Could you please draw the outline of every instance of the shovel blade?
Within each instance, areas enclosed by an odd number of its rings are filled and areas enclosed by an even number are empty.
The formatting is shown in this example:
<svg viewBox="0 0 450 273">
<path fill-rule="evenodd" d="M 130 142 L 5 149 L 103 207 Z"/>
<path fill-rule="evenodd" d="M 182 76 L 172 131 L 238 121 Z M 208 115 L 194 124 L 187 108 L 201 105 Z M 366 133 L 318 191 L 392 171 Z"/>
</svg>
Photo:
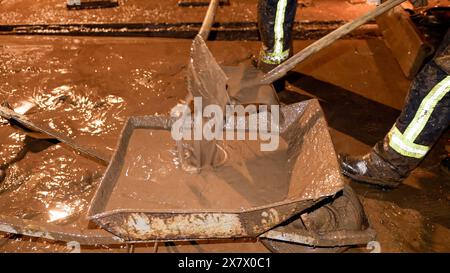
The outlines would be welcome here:
<svg viewBox="0 0 450 273">
<path fill-rule="evenodd" d="M 192 44 L 190 60 L 188 67 L 188 90 L 192 97 L 203 97 L 203 108 L 212 104 L 217 105 L 224 109 L 226 104 L 229 102 L 229 97 L 226 89 L 228 78 L 211 53 L 202 37 L 197 35 Z"/>
<path fill-rule="evenodd" d="M 215 59 L 201 36 L 197 35 L 193 42 L 191 49 L 191 56 L 188 67 L 188 90 L 191 97 L 202 97 L 202 107 L 196 107 L 194 111 L 202 111 L 207 105 L 218 105 L 223 111 L 230 100 L 226 89 L 228 78 Z M 194 164 L 199 170 L 205 167 L 214 165 L 216 150 L 216 141 L 195 140 L 193 147 L 193 158 Z M 208 120 L 203 119 L 203 124 Z M 203 114 L 194 112 L 194 115 L 199 114 Z"/>
<path fill-rule="evenodd" d="M 235 67 L 228 66 L 222 67 L 229 78 L 227 91 L 234 103 L 246 105 L 248 104 L 279 105 L 279 99 L 272 85 L 270 84 L 252 85 L 247 83 L 254 81 L 263 77 L 264 73 L 248 63 L 243 63 Z"/>
</svg>

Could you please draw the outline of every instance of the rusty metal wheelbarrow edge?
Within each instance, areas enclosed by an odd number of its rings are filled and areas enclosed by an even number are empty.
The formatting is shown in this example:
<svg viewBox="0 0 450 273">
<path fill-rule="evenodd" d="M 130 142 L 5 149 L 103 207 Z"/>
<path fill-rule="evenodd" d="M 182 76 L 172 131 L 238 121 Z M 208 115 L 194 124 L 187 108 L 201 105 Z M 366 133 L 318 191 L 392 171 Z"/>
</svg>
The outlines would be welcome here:
<svg viewBox="0 0 450 273">
<path fill-rule="evenodd" d="M 112 234 L 102 229 L 97 229 L 81 231 L 80 229 L 59 226 L 52 224 L 44 224 L 30 220 L 25 220 L 15 217 L 0 215 L 0 231 L 12 234 L 16 234 L 56 241 L 68 242 L 73 241 L 77 242 L 81 245 L 115 245 L 129 243 L 136 243 L 174 241 L 186 241 L 193 240 L 189 238 L 173 240 L 171 239 L 162 239 L 142 241 L 127 241 Z M 259 238 L 267 238 L 280 240 L 295 243 L 302 243 L 313 246 L 329 247 L 362 244 L 374 239 L 376 235 L 375 231 L 371 228 L 361 231 L 339 231 L 320 236 L 312 232 L 298 230 L 295 234 L 282 232 L 275 230 L 270 230 L 260 235 Z M 219 237 L 215 238 L 206 238 L 211 240 L 222 238 Z"/>
<path fill-rule="evenodd" d="M 255 237 L 265 232 L 272 227 L 324 199 L 323 198 L 304 200 L 294 200 L 290 199 L 246 210 L 232 211 L 196 211 L 189 212 L 183 211 L 187 214 L 199 213 L 208 214 L 223 214 L 234 215 L 239 218 L 238 215 L 244 215 L 240 221 L 246 222 L 247 225 L 252 227 L 253 230 L 243 229 L 241 236 L 234 236 L 237 234 L 225 234 L 214 236 L 208 236 L 208 234 L 199 234 L 199 236 L 193 237 L 160 238 L 141 240 L 136 240 L 123 238 L 113 235 L 111 230 L 106 226 L 102 226 L 102 219 L 109 216 L 132 213 L 128 210 L 120 210 L 95 214 L 95 199 L 104 196 L 105 192 L 102 191 L 100 185 L 91 203 L 88 214 L 88 219 L 93 220 L 99 224 L 102 229 L 96 229 L 84 230 L 56 225 L 47 223 L 42 223 L 31 220 L 26 220 L 14 217 L 0 215 L 0 231 L 17 234 L 35 237 L 39 237 L 59 241 L 71 241 L 73 240 L 85 245 L 110 244 L 117 244 L 133 242 L 177 241 L 182 241 L 196 239 L 211 239 L 241 237 Z M 130 117 L 122 130 L 122 133 L 129 131 L 130 127 L 139 128 L 147 128 L 146 124 L 158 124 L 159 129 L 170 128 L 174 120 L 166 117 L 150 116 L 143 117 Z M 266 213 L 273 210 L 277 209 L 277 217 L 271 221 L 267 221 L 265 225 L 261 225 L 262 222 L 248 223 L 254 217 L 244 217 L 246 215 Z M 122 151 L 117 150 L 113 158 L 111 164 L 107 167 L 114 170 L 114 161 L 118 161 L 116 155 Z M 121 138 L 117 146 L 121 146 L 125 138 Z M 167 215 L 171 212 L 159 212 L 159 215 Z M 308 103 L 298 103 L 302 107 Z M 134 210 L 133 213 L 144 213 Z"/>
<path fill-rule="evenodd" d="M 145 241 L 166 240 L 171 241 L 207 239 L 249 237 L 255 237 L 319 202 L 326 197 L 315 200 L 306 200 L 301 202 L 295 201 L 278 206 L 267 206 L 263 209 L 255 209 L 237 213 L 211 212 L 207 211 L 176 213 L 160 212 L 156 213 L 152 212 L 126 211 L 120 212 L 114 211 L 92 217 L 91 219 L 104 229 L 123 238 L 128 241 Z"/>
<path fill-rule="evenodd" d="M 130 117 L 123 128 L 120 139 L 116 147 L 116 151 L 98 189 L 91 203 L 88 213 L 88 218 L 110 232 L 128 240 L 138 239 L 144 241 L 159 239 L 169 237 L 163 232 L 165 231 L 172 236 L 172 240 L 236 237 L 255 237 L 282 222 L 312 206 L 327 197 L 338 193 L 342 188 L 337 186 L 331 191 L 319 197 L 306 199 L 292 198 L 261 206 L 238 210 L 224 210 L 192 209 L 188 210 L 170 209 L 118 209 L 111 211 L 104 211 L 107 203 L 117 182 L 128 142 L 134 129 L 160 129 L 165 130 L 169 129 L 175 120 L 164 116 L 144 116 L 140 117 Z M 291 111 L 298 111 L 302 114 L 310 107 L 323 114 L 317 100 L 311 100 L 284 107 Z M 200 229 L 194 225 L 188 219 L 200 225 L 210 227 L 210 233 L 205 229 Z M 284 129 L 295 123 L 297 119 L 286 121 Z M 259 222 L 263 215 L 270 215 L 269 219 L 263 219 L 263 223 Z M 190 230 L 186 229 L 186 225 L 197 228 Z M 230 218 L 235 224 L 232 228 L 230 225 Z M 222 225 L 231 227 L 227 231 Z M 218 219 L 223 216 L 226 220 Z M 175 219 L 180 222 L 174 224 Z"/>
</svg>

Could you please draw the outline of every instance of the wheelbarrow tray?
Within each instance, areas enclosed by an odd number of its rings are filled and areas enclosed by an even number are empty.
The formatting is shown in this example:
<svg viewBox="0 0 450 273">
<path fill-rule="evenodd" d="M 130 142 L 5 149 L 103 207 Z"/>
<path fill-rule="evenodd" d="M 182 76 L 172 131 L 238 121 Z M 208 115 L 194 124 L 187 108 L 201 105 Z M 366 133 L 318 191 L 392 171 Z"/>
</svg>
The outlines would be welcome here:
<svg viewBox="0 0 450 273">
<path fill-rule="evenodd" d="M 323 113 L 317 100 L 310 100 L 280 108 L 284 120 L 280 125 L 280 135 L 287 145 L 285 162 L 278 162 L 289 174 L 285 181 L 258 177 L 256 169 L 250 176 L 256 176 L 254 180 L 238 179 L 240 172 L 233 172 L 233 166 L 221 166 L 228 171 L 214 170 L 206 170 L 198 174 L 180 174 L 181 170 L 173 169 L 166 170 L 164 176 L 153 180 L 151 170 L 163 167 L 155 158 L 161 158 L 175 142 L 170 137 L 170 130 L 174 120 L 167 117 L 157 116 L 129 117 L 123 129 L 116 150 L 89 208 L 88 217 L 102 228 L 127 241 L 169 241 L 249 237 L 256 237 L 326 198 L 335 194 L 343 189 L 344 182 L 339 170 L 339 166 Z M 137 153 L 139 158 L 148 158 L 147 163 L 134 167 Z M 218 173 L 225 174 L 217 181 Z"/>
</svg>

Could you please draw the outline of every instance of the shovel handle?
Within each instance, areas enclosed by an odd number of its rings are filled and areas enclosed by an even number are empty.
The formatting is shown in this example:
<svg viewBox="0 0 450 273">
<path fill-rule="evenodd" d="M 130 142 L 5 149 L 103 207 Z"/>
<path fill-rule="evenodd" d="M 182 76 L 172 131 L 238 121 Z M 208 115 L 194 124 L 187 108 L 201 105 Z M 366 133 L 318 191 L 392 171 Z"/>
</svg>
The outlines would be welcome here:
<svg viewBox="0 0 450 273">
<path fill-rule="evenodd" d="M 296 54 L 280 65 L 270 71 L 263 76 L 256 85 L 261 84 L 269 84 L 281 78 L 298 64 L 322 49 L 330 45 L 337 40 L 364 24 L 407 0 L 388 0 L 373 10 L 352 21 L 345 24 L 310 45 Z"/>
<path fill-rule="evenodd" d="M 205 17 L 200 30 L 198 34 L 199 35 L 206 41 L 208 38 L 216 13 L 220 0 L 211 0 Z"/>
</svg>

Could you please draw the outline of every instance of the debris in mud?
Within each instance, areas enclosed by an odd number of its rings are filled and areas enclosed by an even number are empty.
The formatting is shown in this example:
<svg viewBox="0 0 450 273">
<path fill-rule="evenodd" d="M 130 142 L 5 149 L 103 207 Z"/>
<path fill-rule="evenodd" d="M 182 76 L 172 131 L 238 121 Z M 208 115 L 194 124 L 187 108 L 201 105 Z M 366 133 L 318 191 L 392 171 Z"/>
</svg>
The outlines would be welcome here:
<svg viewBox="0 0 450 273">
<path fill-rule="evenodd" d="M 119 5 L 119 1 L 117 0 L 67 0 L 67 5 L 66 5 L 69 10 L 91 9 L 108 8 L 118 7 Z"/>
</svg>

